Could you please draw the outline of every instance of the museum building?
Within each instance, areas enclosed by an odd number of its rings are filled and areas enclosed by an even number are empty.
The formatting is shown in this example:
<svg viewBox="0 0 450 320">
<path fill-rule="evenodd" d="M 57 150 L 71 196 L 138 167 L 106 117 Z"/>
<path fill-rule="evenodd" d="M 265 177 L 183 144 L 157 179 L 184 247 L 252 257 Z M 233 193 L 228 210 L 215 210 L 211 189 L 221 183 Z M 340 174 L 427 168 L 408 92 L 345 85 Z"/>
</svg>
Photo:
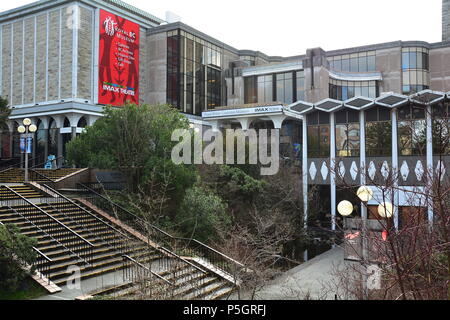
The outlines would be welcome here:
<svg viewBox="0 0 450 320">
<path fill-rule="evenodd" d="M 179 109 L 196 127 L 213 129 L 262 127 L 281 129 L 282 156 L 301 168 L 305 215 L 309 211 L 308 190 L 314 189 L 324 198 L 324 205 L 334 219 L 338 202 L 346 197 L 340 190 L 342 184 L 358 186 L 388 180 L 394 173 L 398 173 L 395 183 L 405 190 L 424 188 L 426 172 L 434 172 L 444 181 L 448 181 L 450 172 L 450 148 L 441 142 L 446 133 L 437 124 L 448 124 L 450 99 L 450 0 L 442 0 L 442 41 L 437 43 L 418 41 L 399 41 L 328 51 L 314 47 L 296 57 L 268 56 L 258 51 L 240 50 L 213 38 L 179 21 L 165 21 L 119 0 L 43 0 L 0 13 L 0 96 L 7 99 L 12 110 L 8 125 L 1 129 L 0 156 L 4 164 L 21 159 L 17 127 L 24 118 L 30 118 L 37 128 L 32 157 L 34 164 L 42 163 L 51 154 L 61 160 L 65 154 L 65 144 L 102 116 L 103 105 L 122 106 L 126 101 L 149 104 L 166 103 Z M 406 190 L 394 195 L 396 209 L 395 226 L 402 227 L 402 209 L 412 206 Z M 424 209 L 427 219 L 433 219 L 432 209 Z M 377 214 L 369 202 L 369 217 Z M 425 207 L 419 200 L 414 206 Z"/>
</svg>

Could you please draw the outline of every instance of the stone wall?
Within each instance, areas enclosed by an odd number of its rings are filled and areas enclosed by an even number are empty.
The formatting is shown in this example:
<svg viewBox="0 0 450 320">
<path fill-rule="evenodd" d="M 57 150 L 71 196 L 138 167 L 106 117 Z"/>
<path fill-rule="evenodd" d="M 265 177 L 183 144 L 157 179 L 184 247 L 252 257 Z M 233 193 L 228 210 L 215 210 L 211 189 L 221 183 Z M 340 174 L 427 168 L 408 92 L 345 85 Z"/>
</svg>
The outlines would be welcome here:
<svg viewBox="0 0 450 320">
<path fill-rule="evenodd" d="M 34 64 L 35 54 L 34 50 L 35 30 L 35 17 L 31 17 L 24 20 L 25 26 L 25 39 L 24 48 L 25 52 L 24 69 L 24 91 L 23 104 L 30 104 L 34 102 Z"/>
<path fill-rule="evenodd" d="M 60 98 L 63 99 L 72 98 L 72 88 L 73 66 L 73 26 L 72 19 L 74 12 L 75 8 L 74 6 L 70 6 L 62 9 L 62 14 L 61 47 L 61 75 Z"/>
<path fill-rule="evenodd" d="M 147 69 L 148 61 L 148 44 L 146 40 L 146 31 L 144 28 L 140 28 L 139 51 L 139 102 L 142 103 L 148 102 L 146 100 L 146 92 L 148 92 L 149 88 L 148 74 L 146 73 Z"/>
<path fill-rule="evenodd" d="M 442 40 L 445 41 L 450 41 L 450 0 L 443 0 L 442 3 Z"/>
<path fill-rule="evenodd" d="M 47 68 L 48 76 L 48 83 L 47 100 L 50 101 L 58 100 L 59 96 L 59 91 L 60 77 L 59 73 L 60 53 L 60 10 L 55 10 L 48 13 L 48 21 L 49 25 L 48 30 L 48 64 Z"/>
<path fill-rule="evenodd" d="M 143 76 L 147 77 L 149 82 L 148 86 L 148 90 L 145 98 L 147 103 L 153 104 L 162 103 L 166 103 L 167 99 L 166 93 L 167 81 L 167 37 L 165 33 L 152 35 L 147 37 L 148 56 L 147 61 L 148 67 Z M 143 94 L 142 90 L 140 94 Z"/>
<path fill-rule="evenodd" d="M 385 49 L 376 51 L 376 70 L 381 72 L 383 80 L 381 81 L 379 89 L 381 94 L 383 92 L 391 92 L 400 93 L 402 92 L 401 81 L 402 74 L 401 67 L 401 47 L 394 47 L 396 48 Z"/>
<path fill-rule="evenodd" d="M 94 28 L 93 24 L 94 20 L 94 11 L 80 6 L 80 20 L 78 34 L 78 66 L 77 89 L 77 97 L 88 100 L 93 100 L 93 88 L 92 84 L 93 74 L 93 32 Z"/>
<path fill-rule="evenodd" d="M 73 41 L 73 27 L 72 18 L 73 12 L 72 5 L 24 17 L 11 23 L 2 24 L 1 33 L 2 46 L 1 53 L 1 95 L 9 99 L 10 105 L 16 106 L 18 105 L 39 103 L 67 98 L 72 98 L 72 73 L 73 57 L 72 53 Z M 83 53 L 91 56 L 88 60 L 92 61 L 92 53 L 88 51 L 92 44 L 92 16 L 89 25 L 89 47 L 83 48 Z M 92 67 L 90 61 L 89 68 L 85 68 L 89 75 L 88 79 L 83 79 L 83 83 L 88 83 L 88 94 L 91 95 L 91 79 Z"/>
<path fill-rule="evenodd" d="M 450 91 L 450 47 L 441 48 L 430 50 L 430 89 L 437 91 L 443 91 L 445 92 Z"/>
<path fill-rule="evenodd" d="M 11 105 L 22 105 L 22 90 L 23 60 L 23 20 L 21 20 L 13 23 L 13 64 L 12 62 L 13 69 L 12 74 L 13 72 L 13 90 L 12 94 Z"/>
<path fill-rule="evenodd" d="M 11 36 L 12 24 L 7 24 L 2 26 L 2 64 L 1 68 L 2 72 L 1 71 L 2 77 L 2 90 L 1 95 L 9 100 L 11 99 L 11 51 L 12 53 L 11 46 Z"/>
<path fill-rule="evenodd" d="M 47 14 L 43 13 L 36 17 L 36 59 L 35 92 L 35 103 L 46 101 L 46 74 L 47 40 Z"/>
</svg>

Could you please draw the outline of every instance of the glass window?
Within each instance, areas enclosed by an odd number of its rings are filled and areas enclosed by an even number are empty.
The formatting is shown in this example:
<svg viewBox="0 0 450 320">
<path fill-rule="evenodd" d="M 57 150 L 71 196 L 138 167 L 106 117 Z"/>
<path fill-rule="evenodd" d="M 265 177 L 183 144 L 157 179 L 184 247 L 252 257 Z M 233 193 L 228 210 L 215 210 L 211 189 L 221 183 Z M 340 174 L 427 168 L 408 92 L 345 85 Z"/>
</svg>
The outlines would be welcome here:
<svg viewBox="0 0 450 320">
<path fill-rule="evenodd" d="M 349 59 L 343 59 L 342 62 L 342 71 L 345 72 L 349 72 L 350 70 L 350 63 Z"/>
<path fill-rule="evenodd" d="M 358 58 L 351 58 L 350 61 L 350 72 L 358 72 Z"/>
<path fill-rule="evenodd" d="M 361 72 L 367 72 L 367 57 L 359 57 L 358 60 L 358 71 Z"/>
<path fill-rule="evenodd" d="M 369 72 L 374 71 L 376 71 L 376 64 L 375 55 L 371 55 L 373 56 L 368 56 L 368 70 Z"/>
<path fill-rule="evenodd" d="M 256 81 L 256 77 L 248 77 L 244 78 L 244 103 L 248 104 L 249 103 L 256 103 L 257 101 L 257 92 Z"/>
<path fill-rule="evenodd" d="M 359 123 L 354 123 L 350 124 L 340 124 L 336 125 L 336 155 L 339 157 L 352 157 L 359 156 L 360 152 L 360 132 Z"/>
<path fill-rule="evenodd" d="M 409 58 L 409 53 L 407 52 L 403 52 L 402 55 L 402 66 L 403 70 L 410 69 Z"/>
<path fill-rule="evenodd" d="M 444 103 L 440 103 L 432 106 L 433 118 L 433 154 L 437 156 L 450 155 L 450 105 L 449 101 Z"/>
<path fill-rule="evenodd" d="M 375 107 L 366 111 L 366 152 L 367 156 L 390 156 L 392 152 L 392 125 L 390 119 L 389 113 L 389 109 L 382 107 Z"/>
</svg>

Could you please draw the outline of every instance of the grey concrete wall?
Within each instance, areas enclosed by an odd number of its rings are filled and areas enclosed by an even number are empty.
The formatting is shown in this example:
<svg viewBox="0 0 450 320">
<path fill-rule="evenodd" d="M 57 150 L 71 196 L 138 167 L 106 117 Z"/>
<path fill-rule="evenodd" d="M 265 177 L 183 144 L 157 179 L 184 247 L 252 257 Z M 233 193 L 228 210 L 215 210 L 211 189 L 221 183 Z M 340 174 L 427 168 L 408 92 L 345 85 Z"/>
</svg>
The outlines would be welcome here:
<svg viewBox="0 0 450 320">
<path fill-rule="evenodd" d="M 59 73 L 60 53 L 60 10 L 59 10 L 50 11 L 48 15 L 48 24 L 49 22 L 48 31 L 49 32 L 48 39 L 48 65 L 47 69 L 48 75 L 48 85 L 47 100 L 52 101 L 59 99 L 59 83 L 60 77 Z"/>
<path fill-rule="evenodd" d="M 450 91 L 450 47 L 441 48 L 435 49 L 430 50 L 430 89 L 438 91 L 443 91 L 445 92 Z"/>
<path fill-rule="evenodd" d="M 80 21 L 78 33 L 78 64 L 77 87 L 77 98 L 89 100 L 93 100 L 93 88 L 92 84 L 93 78 L 93 34 L 94 30 L 93 21 L 94 11 L 80 6 Z"/>
<path fill-rule="evenodd" d="M 11 96 L 11 52 L 12 52 L 10 44 L 11 42 L 11 36 L 12 24 L 7 24 L 2 26 L 2 85 L 2 91 L 1 93 L 2 97 L 7 98 L 10 102 Z"/>
<path fill-rule="evenodd" d="M 311 68 L 304 68 L 305 78 L 305 100 L 308 102 L 315 103 L 329 97 L 329 71 L 325 67 L 321 66 L 315 66 L 314 69 L 314 88 L 312 88 L 312 77 Z"/>
<path fill-rule="evenodd" d="M 1 63 L 2 73 L 2 96 L 6 96 L 13 106 L 54 101 L 60 98 L 72 98 L 73 35 L 72 20 L 72 7 L 69 6 L 55 9 L 24 17 L 11 23 L 3 24 L 2 29 L 2 59 Z M 84 77 L 80 82 L 80 86 L 87 85 L 86 89 L 82 87 L 82 91 L 87 91 L 90 97 L 91 91 L 92 54 L 89 50 L 92 45 L 92 16 L 88 26 L 90 34 L 88 38 L 89 46 L 83 47 L 81 55 L 90 55 L 89 64 L 80 68 L 80 73 L 88 73 L 90 77 Z M 81 17 L 83 26 L 83 7 Z"/>
<path fill-rule="evenodd" d="M 149 90 L 149 78 L 147 72 L 147 67 L 149 62 L 148 55 L 148 44 L 146 34 L 146 28 L 140 28 L 140 37 L 139 60 L 139 103 L 145 103 L 147 99 L 146 98 L 146 94 Z"/>
<path fill-rule="evenodd" d="M 13 23 L 13 85 L 13 89 L 11 101 L 12 105 L 22 105 L 22 86 L 23 64 L 23 20 L 21 20 Z"/>
<path fill-rule="evenodd" d="M 47 13 L 42 14 L 37 16 L 36 21 L 36 30 L 37 34 L 36 39 L 36 70 L 35 99 L 36 103 L 46 101 L 46 61 L 47 53 L 46 55 L 47 47 L 46 49 L 47 44 L 46 40 L 47 36 Z"/>
<path fill-rule="evenodd" d="M 167 37 L 165 33 L 157 34 L 148 36 L 146 41 L 147 43 L 148 52 L 147 63 L 148 67 L 143 76 L 148 78 L 148 90 L 145 97 L 146 102 L 150 104 L 166 103 L 167 99 L 166 93 L 167 83 Z M 143 94 L 142 90 L 140 94 Z"/>
<path fill-rule="evenodd" d="M 73 7 L 68 7 L 66 8 L 62 8 L 62 17 L 61 44 L 61 79 L 60 98 L 63 99 L 72 98 L 73 57 L 73 26 L 69 23 L 72 19 L 73 14 Z"/>
<path fill-rule="evenodd" d="M 442 40 L 445 41 L 449 41 L 450 39 L 450 0 L 443 0 L 442 3 Z"/>
<path fill-rule="evenodd" d="M 383 79 L 379 86 L 380 93 L 385 92 L 389 92 L 402 93 L 402 83 L 401 79 L 402 75 L 401 66 L 401 50 L 400 46 L 395 48 L 376 50 L 376 70 L 381 72 Z"/>
<path fill-rule="evenodd" d="M 34 103 L 34 61 L 35 57 L 34 52 L 35 24 L 35 20 L 34 16 L 29 18 L 25 19 L 25 44 L 24 42 L 25 47 L 24 49 L 26 54 L 24 64 L 24 98 L 23 100 L 24 104 Z"/>
</svg>

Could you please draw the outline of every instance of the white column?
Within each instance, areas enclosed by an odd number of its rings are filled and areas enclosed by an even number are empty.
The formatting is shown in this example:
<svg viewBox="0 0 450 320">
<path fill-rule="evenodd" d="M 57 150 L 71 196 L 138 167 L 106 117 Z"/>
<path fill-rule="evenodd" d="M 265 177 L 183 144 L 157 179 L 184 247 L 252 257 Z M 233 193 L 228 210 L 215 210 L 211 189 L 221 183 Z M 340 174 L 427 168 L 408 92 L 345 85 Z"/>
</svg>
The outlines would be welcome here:
<svg viewBox="0 0 450 320">
<path fill-rule="evenodd" d="M 270 116 L 270 118 L 272 121 L 275 129 L 281 129 L 283 123 L 286 118 L 286 116 L 284 115 L 278 115 L 274 116 Z"/>
<path fill-rule="evenodd" d="M 430 105 L 426 107 L 426 136 L 427 140 L 426 147 L 427 174 L 428 179 L 427 180 L 427 184 L 428 184 L 426 188 L 429 190 L 434 176 L 433 167 L 433 147 L 432 124 L 432 118 L 431 114 L 432 110 Z M 431 205 L 428 205 L 428 218 L 431 223 L 434 218 L 433 210 Z"/>
<path fill-rule="evenodd" d="M 305 115 L 303 116 L 302 131 L 302 141 L 303 145 L 302 152 L 302 163 L 303 195 L 303 205 L 304 213 L 303 211 L 304 219 L 304 228 L 307 229 L 308 209 L 308 164 L 307 159 L 308 161 L 307 138 L 307 116 Z M 304 261 L 307 261 L 308 255 L 307 256 L 307 249 L 304 253 Z"/>
<path fill-rule="evenodd" d="M 249 128 L 253 119 L 251 119 L 247 117 L 243 118 L 238 118 L 239 123 L 240 121 L 241 128 L 243 131 L 247 131 Z"/>
<path fill-rule="evenodd" d="M 395 228 L 398 229 L 399 225 L 399 202 L 398 179 L 399 174 L 398 167 L 398 135 L 397 128 L 398 130 L 397 119 L 397 110 L 394 108 L 391 112 L 392 134 L 392 173 L 394 178 L 393 183 L 393 188 L 394 222 Z"/>
<path fill-rule="evenodd" d="M 360 182 L 361 186 L 365 185 L 366 183 L 366 176 L 365 178 L 366 170 L 366 151 L 365 140 L 366 142 L 365 133 L 365 111 L 360 111 L 360 171 Z M 367 219 L 367 209 L 363 203 L 361 203 L 361 218 L 363 219 Z"/>
<path fill-rule="evenodd" d="M 336 149 L 335 142 L 336 144 L 335 131 L 335 113 L 331 113 L 330 116 L 330 166 L 331 170 L 330 179 L 331 201 L 332 231 L 336 230 L 336 206 L 337 208 L 336 199 Z"/>
</svg>

